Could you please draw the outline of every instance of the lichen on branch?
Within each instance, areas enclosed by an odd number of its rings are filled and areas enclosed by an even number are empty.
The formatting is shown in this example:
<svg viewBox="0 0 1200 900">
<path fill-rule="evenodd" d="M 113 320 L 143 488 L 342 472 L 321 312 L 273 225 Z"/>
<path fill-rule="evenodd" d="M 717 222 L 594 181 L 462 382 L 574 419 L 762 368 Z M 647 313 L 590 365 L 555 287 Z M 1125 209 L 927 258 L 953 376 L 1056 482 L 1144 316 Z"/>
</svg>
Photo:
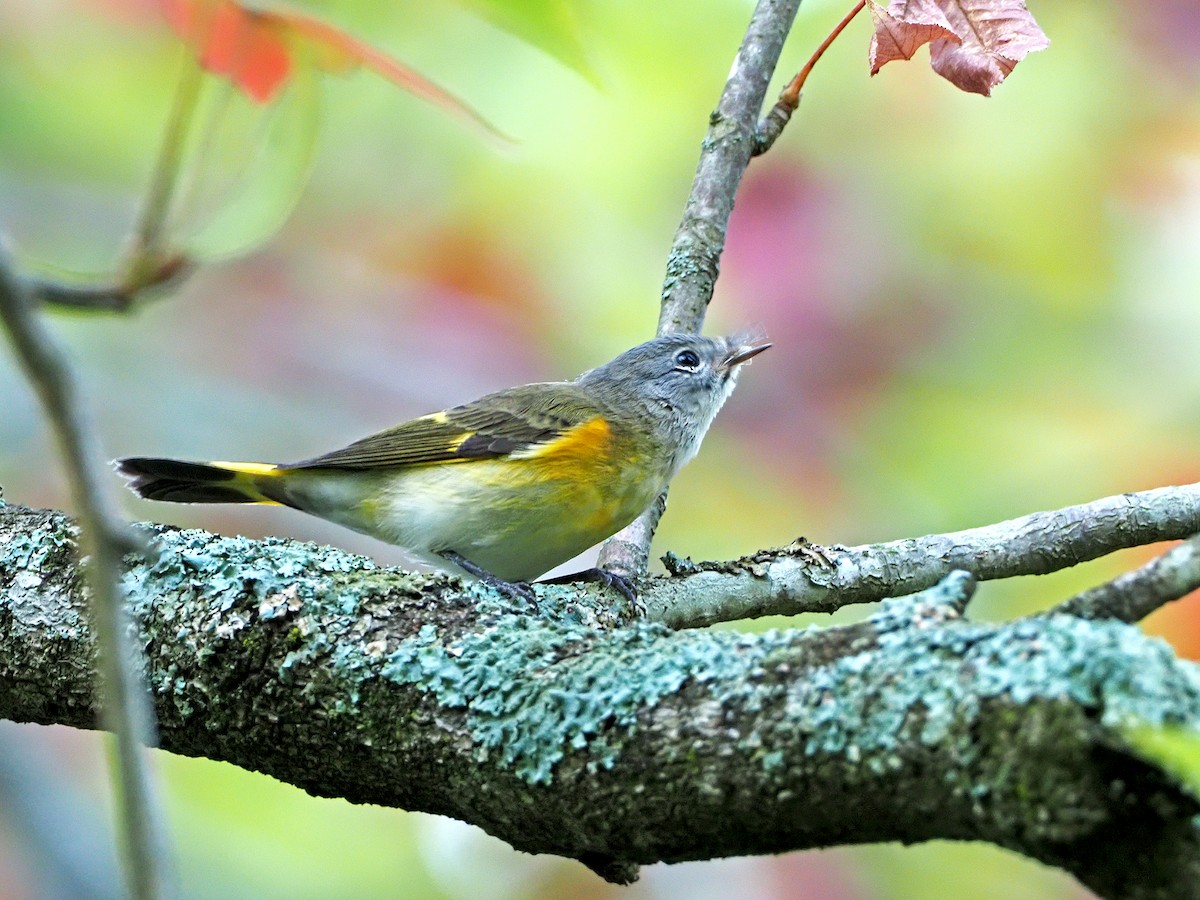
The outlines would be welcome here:
<svg viewBox="0 0 1200 900">
<path fill-rule="evenodd" d="M 449 576 L 380 568 L 361 556 L 280 539 L 261 541 L 155 527 L 156 561 L 130 561 L 125 583 L 144 647 L 165 749 L 227 761 L 297 784 L 312 793 L 444 814 L 472 822 L 523 850 L 574 857 L 613 878 L 628 878 L 634 865 L 880 840 L 983 839 L 1069 869 L 1102 894 L 1164 896 L 1200 875 L 1199 805 L 1171 776 L 1127 750 L 1122 734 L 1132 724 L 1200 726 L 1200 672 L 1130 625 L 1058 615 L 1000 625 L 973 623 L 962 616 L 972 579 L 960 574 L 928 593 L 886 602 L 869 621 L 849 627 L 750 633 L 678 631 L 631 617 L 624 600 L 597 586 L 539 587 L 536 609 Z M 93 645 L 71 552 L 71 523 L 58 513 L 0 507 L 0 716 L 94 728 L 90 687 Z M 1117 862 L 1149 854 L 1162 861 L 1150 873 Z"/>
</svg>

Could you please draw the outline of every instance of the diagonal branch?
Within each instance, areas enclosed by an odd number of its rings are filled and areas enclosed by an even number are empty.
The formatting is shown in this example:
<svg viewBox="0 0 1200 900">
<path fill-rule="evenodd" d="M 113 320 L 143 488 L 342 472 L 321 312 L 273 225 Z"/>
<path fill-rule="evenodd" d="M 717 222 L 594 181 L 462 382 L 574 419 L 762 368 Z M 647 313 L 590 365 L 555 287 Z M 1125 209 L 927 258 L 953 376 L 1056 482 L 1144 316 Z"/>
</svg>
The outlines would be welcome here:
<svg viewBox="0 0 1200 900">
<path fill-rule="evenodd" d="M 802 68 L 785 87 L 774 105 L 763 118 L 758 127 L 754 151 L 754 155 L 760 155 L 768 151 L 774 144 L 798 107 L 804 85 L 816 64 L 842 32 L 864 7 L 866 0 L 858 0 L 848 13 L 836 25 L 813 53 Z"/>
<path fill-rule="evenodd" d="M 801 0 L 759 0 L 755 9 L 703 141 L 699 162 L 681 221 L 677 229 L 667 263 L 657 333 L 700 332 L 715 283 L 728 224 L 742 177 L 755 151 L 758 119 L 773 73 Z M 617 573 L 635 577 L 645 573 L 651 540 L 666 506 L 665 492 L 646 512 L 602 546 L 599 566 Z"/>
<path fill-rule="evenodd" d="M 127 276 L 124 280 L 108 282 L 74 283 L 57 280 L 32 278 L 27 281 L 27 289 L 33 300 L 65 309 L 120 313 L 130 313 L 139 299 L 149 292 L 166 290 L 176 285 L 193 270 L 191 264 L 184 256 L 163 256 L 152 263 L 147 259 L 142 259 L 136 281 Z"/>
<path fill-rule="evenodd" d="M 885 603 L 869 622 L 843 628 L 754 634 L 701 630 L 674 632 L 645 620 L 622 625 L 608 617 L 609 595 L 597 588 L 541 587 L 538 616 L 509 607 L 491 591 L 448 576 L 378 569 L 367 559 L 308 544 L 159 529 L 159 560 L 133 563 L 124 580 L 145 647 L 164 748 L 265 772 L 313 793 L 443 814 L 472 822 L 520 849 L 577 858 L 612 879 L 630 879 L 640 864 L 888 840 L 985 840 L 1069 870 L 1101 895 L 1135 898 L 1191 896 L 1200 876 L 1200 805 L 1170 774 L 1125 749 L 1123 730 L 1134 723 L 1200 728 L 1200 670 L 1126 624 L 1056 615 L 995 626 L 960 617 L 973 582 L 960 573 L 926 594 Z M 71 524 L 60 514 L 0 507 L 0 717 L 94 728 L 96 710 L 89 677 L 93 646 L 71 548 Z"/>
<path fill-rule="evenodd" d="M 82 550 L 87 559 L 87 578 L 92 599 L 90 613 L 98 641 L 103 699 L 102 726 L 116 735 L 115 782 L 118 788 L 117 804 L 130 894 L 137 898 L 160 897 L 166 885 L 165 835 L 152 804 L 150 783 L 140 743 L 154 743 L 150 705 L 141 680 L 120 585 L 122 554 L 140 546 L 116 511 L 94 428 L 87 417 L 69 364 L 35 310 L 31 291 L 10 267 L 0 247 L 0 314 L 18 355 L 53 424 L 72 484 L 82 532 Z"/>
</svg>

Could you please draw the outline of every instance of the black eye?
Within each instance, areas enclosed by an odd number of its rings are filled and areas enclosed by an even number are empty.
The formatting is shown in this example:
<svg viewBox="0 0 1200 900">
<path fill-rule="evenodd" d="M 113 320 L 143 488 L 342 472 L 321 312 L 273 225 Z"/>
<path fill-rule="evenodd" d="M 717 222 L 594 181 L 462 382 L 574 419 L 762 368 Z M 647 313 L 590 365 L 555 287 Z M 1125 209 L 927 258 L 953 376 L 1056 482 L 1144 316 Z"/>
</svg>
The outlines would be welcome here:
<svg viewBox="0 0 1200 900">
<path fill-rule="evenodd" d="M 688 371 L 694 371 L 700 367 L 700 360 L 697 354 L 691 350 L 686 349 L 680 351 L 676 354 L 674 359 L 676 367 Z"/>
</svg>

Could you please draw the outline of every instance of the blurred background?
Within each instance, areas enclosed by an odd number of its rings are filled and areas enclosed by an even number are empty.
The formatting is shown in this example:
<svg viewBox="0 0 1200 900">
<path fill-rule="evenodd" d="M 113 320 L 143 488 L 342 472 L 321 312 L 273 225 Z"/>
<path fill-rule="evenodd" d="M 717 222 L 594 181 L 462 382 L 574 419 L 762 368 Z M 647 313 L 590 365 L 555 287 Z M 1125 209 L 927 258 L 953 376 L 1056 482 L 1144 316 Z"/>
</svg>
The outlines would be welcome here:
<svg viewBox="0 0 1200 900">
<path fill-rule="evenodd" d="M 738 200 L 707 331 L 762 325 L 776 345 L 748 371 L 697 460 L 677 479 L 654 550 L 720 559 L 805 536 L 816 542 L 854 544 L 953 530 L 1117 493 L 1200 480 L 1200 258 L 1200 7 L 1192 0 L 1034 2 L 1033 12 L 1054 43 L 1021 63 L 990 100 L 959 92 L 930 72 L 926 53 L 867 78 L 868 18 L 860 15 L 816 69 L 794 122 L 772 151 L 752 164 Z M 310 456 L 407 418 L 523 381 L 567 378 L 652 335 L 667 253 L 691 180 L 701 138 L 749 16 L 750 2 L 580 0 L 536 3 L 561 34 L 551 41 L 497 26 L 492 2 L 316 0 L 298 6 L 372 42 L 462 96 L 516 141 L 506 149 L 369 73 L 321 81 L 322 122 L 311 182 L 282 230 L 251 256 L 205 266 L 178 290 L 127 317 L 55 314 L 53 325 L 72 349 L 109 453 L 282 461 Z M 222 764 L 155 753 L 186 897 L 747 898 L 854 900 L 1089 896 L 1065 876 L 986 845 L 875 846 L 648 868 L 636 886 L 618 891 L 571 862 L 519 854 L 472 827 L 430 816 L 313 798 L 290 786 Z M 27 270 L 50 275 L 111 272 L 140 204 L 183 59 L 150 0 L 7 0 L 0 8 L 0 225 Z M 29 841 L 31 815 L 111 869 L 106 743 L 93 733 L 2 723 L 4 756 L 20 762 L 29 812 L 0 808 L 0 899 L 51 895 L 54 883 Z M 10 502 L 70 509 L 66 481 L 34 396 L 6 352 L 0 352 L 0 481 Z M 129 515 L 232 533 L 282 535 L 330 543 L 402 565 L 402 552 L 289 510 L 153 505 L 125 498 Z M 992 620 L 1024 615 L 1146 560 L 1163 548 L 1132 551 L 1049 577 L 984 585 L 970 612 Z M 850 3 L 805 0 L 770 96 L 802 65 Z M 1190 658 L 1200 655 L 1199 601 L 1190 597 L 1143 623 Z M 773 619 L 732 625 L 746 630 L 793 623 Z"/>
</svg>

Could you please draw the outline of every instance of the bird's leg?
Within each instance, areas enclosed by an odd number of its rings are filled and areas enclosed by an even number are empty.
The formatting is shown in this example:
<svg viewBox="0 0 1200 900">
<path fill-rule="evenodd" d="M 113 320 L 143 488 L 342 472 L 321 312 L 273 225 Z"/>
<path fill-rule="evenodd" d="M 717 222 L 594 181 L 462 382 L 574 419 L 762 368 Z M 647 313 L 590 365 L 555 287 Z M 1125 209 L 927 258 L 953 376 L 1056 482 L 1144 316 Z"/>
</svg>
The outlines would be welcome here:
<svg viewBox="0 0 1200 900">
<path fill-rule="evenodd" d="M 601 583 L 616 590 L 626 598 L 632 606 L 636 615 L 644 617 L 646 613 L 645 606 L 638 597 L 635 580 L 601 568 L 592 568 L 579 572 L 540 581 L 539 584 L 567 584 L 577 582 L 584 582 Z"/>
<path fill-rule="evenodd" d="M 457 566 L 490 587 L 513 600 L 523 600 L 537 608 L 536 597 L 528 582 L 511 582 L 500 578 L 453 550 L 437 551 L 437 555 Z"/>
</svg>

